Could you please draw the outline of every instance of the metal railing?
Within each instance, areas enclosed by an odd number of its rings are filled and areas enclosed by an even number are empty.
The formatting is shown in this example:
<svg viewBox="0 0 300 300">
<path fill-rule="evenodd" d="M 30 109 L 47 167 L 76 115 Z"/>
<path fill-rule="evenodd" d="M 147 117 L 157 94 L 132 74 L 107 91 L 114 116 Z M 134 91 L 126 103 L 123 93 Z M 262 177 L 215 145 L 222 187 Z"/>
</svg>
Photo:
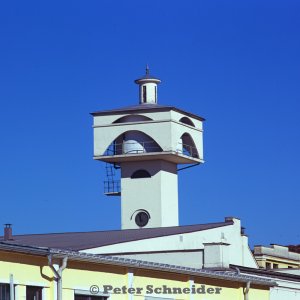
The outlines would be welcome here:
<svg viewBox="0 0 300 300">
<path fill-rule="evenodd" d="M 121 192 L 121 187 L 120 180 L 112 180 L 110 181 L 104 181 L 104 194 L 120 194 Z"/>
<path fill-rule="evenodd" d="M 179 151 L 176 151 L 179 153 L 183 155 L 184 155 L 195 158 L 199 158 L 199 155 L 197 150 L 196 147 L 190 145 L 182 144 L 182 149 L 179 149 Z"/>
<path fill-rule="evenodd" d="M 199 154 L 195 146 L 184 144 L 178 144 L 178 146 L 175 150 L 170 148 L 168 149 L 162 149 L 157 143 L 153 141 L 139 142 L 126 142 L 126 141 L 122 143 L 115 143 L 111 144 L 104 154 L 104 156 L 109 156 L 129 154 L 140 154 L 144 153 L 163 152 L 175 152 L 175 153 L 195 158 L 199 158 Z"/>
<path fill-rule="evenodd" d="M 110 156 L 114 155 L 131 154 L 149 153 L 154 152 L 161 152 L 163 151 L 160 146 L 155 143 L 154 141 L 136 142 L 128 142 L 124 141 L 123 143 L 115 143 L 111 144 L 109 148 L 106 151 L 105 155 Z"/>
</svg>

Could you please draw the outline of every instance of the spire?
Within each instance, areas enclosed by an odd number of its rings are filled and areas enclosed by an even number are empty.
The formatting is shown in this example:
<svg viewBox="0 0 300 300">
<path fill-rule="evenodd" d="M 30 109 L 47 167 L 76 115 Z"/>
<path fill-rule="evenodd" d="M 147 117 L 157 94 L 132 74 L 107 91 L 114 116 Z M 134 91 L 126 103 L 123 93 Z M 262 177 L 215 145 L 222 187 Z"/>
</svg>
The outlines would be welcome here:
<svg viewBox="0 0 300 300">
<path fill-rule="evenodd" d="M 149 76 L 149 67 L 147 63 L 146 68 L 146 76 Z"/>
</svg>

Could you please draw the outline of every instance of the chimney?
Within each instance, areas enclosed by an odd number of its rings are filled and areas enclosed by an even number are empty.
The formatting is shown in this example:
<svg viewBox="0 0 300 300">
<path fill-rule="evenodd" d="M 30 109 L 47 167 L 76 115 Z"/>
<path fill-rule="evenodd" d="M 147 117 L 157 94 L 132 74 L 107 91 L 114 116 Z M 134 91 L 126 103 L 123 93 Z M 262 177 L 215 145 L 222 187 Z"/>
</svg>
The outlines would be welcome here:
<svg viewBox="0 0 300 300">
<path fill-rule="evenodd" d="M 12 231 L 12 224 L 4 224 L 5 228 L 4 226 L 4 241 L 6 241 L 13 240 Z"/>
<path fill-rule="evenodd" d="M 229 252 L 229 248 L 230 244 L 222 242 L 219 242 L 215 243 L 203 243 L 204 247 L 204 268 L 229 268 L 230 260 Z"/>
</svg>

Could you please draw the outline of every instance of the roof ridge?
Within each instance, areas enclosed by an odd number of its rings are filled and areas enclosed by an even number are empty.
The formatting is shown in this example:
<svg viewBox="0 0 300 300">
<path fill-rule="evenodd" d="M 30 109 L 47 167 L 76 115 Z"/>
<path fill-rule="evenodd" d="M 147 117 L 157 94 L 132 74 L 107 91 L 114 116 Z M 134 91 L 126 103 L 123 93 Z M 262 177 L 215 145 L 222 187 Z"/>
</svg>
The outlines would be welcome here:
<svg viewBox="0 0 300 300">
<path fill-rule="evenodd" d="M 106 232 L 122 232 L 137 231 L 135 230 L 142 231 L 158 230 L 162 229 L 181 228 L 190 228 L 198 226 L 220 225 L 223 224 L 231 224 L 234 222 L 230 221 L 224 222 L 217 222 L 198 224 L 192 224 L 176 226 L 160 227 L 149 228 L 131 229 L 120 229 L 104 230 L 84 231 L 59 232 L 41 233 L 23 234 L 13 235 L 13 237 L 18 237 L 35 236 L 42 235 L 40 236 L 51 235 L 74 234 L 82 234 Z M 0 236 L 0 239 L 4 237 Z"/>
</svg>

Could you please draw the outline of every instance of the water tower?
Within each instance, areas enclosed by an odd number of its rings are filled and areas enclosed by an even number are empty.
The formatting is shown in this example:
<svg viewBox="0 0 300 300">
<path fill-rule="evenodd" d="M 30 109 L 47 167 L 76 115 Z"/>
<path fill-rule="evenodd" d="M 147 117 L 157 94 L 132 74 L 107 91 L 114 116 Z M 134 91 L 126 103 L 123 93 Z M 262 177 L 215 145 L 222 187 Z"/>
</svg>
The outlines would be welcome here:
<svg viewBox="0 0 300 300">
<path fill-rule="evenodd" d="M 94 160 L 106 162 L 110 180 L 107 180 L 105 194 L 110 195 L 121 195 L 121 223 L 122 229 L 151 228 L 156 227 L 178 226 L 178 165 L 188 165 L 199 164 L 203 162 L 203 150 L 202 127 L 204 119 L 196 115 L 171 106 L 157 105 L 157 87 L 161 81 L 151 75 L 147 66 L 145 75 L 134 82 L 139 85 L 139 104 L 106 111 L 100 111 L 92 113 L 94 121 Z M 121 186 L 112 177 L 114 168 L 121 168 Z"/>
</svg>

